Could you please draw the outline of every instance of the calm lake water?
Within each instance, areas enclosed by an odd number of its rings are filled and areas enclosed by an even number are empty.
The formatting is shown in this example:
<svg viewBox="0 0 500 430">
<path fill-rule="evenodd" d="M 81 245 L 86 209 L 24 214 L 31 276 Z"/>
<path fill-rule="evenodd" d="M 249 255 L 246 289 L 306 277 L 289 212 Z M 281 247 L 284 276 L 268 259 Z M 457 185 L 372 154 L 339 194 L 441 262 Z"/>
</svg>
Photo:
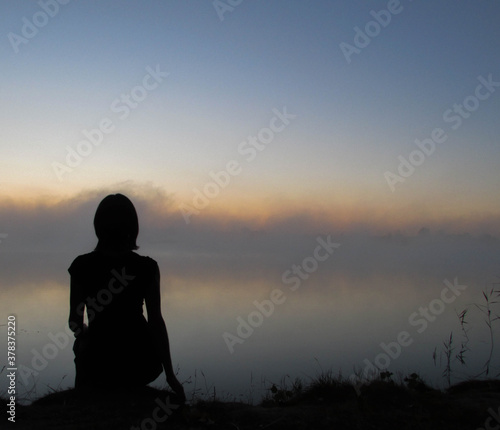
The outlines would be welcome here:
<svg viewBox="0 0 500 430">
<path fill-rule="evenodd" d="M 453 236 L 409 237 L 331 237 L 341 245 L 329 253 L 323 250 L 314 257 L 319 237 L 328 240 L 326 235 L 302 239 L 301 245 L 288 248 L 281 243 L 278 254 L 268 247 L 265 252 L 258 252 L 258 243 L 249 242 L 243 251 L 234 252 L 220 244 L 218 248 L 195 253 L 165 249 L 164 245 L 151 243 L 140 250 L 142 254 L 154 257 L 159 263 L 162 274 L 162 307 L 170 338 L 173 361 L 189 395 L 216 395 L 222 398 L 258 401 L 269 386 L 300 377 L 306 382 L 323 371 L 340 372 L 346 377 L 373 365 L 404 375 L 416 372 L 435 387 L 447 386 L 442 375 L 444 363 L 439 364 L 439 352 L 452 333 L 456 354 L 463 338 L 457 314 L 469 307 L 467 322 L 470 352 L 466 355 L 467 369 L 452 360 L 453 382 L 480 373 L 489 353 L 489 334 L 482 313 L 472 305 L 485 303 L 481 291 L 495 286 L 500 269 L 497 259 L 500 245 L 496 239 Z M 22 275 L 8 277 L 3 286 L 0 306 L 1 324 L 6 324 L 8 314 L 16 314 L 17 338 L 18 389 L 21 395 L 33 399 L 53 389 L 73 386 L 74 376 L 72 340 L 68 334 L 67 321 L 69 306 L 69 277 L 65 271 L 74 256 L 64 254 L 50 255 L 42 252 L 38 254 L 20 254 L 33 265 L 25 267 L 27 282 L 15 284 Z M 2 251 L 3 270 L 14 267 L 19 255 L 13 252 Z M 0 391 L 5 392 L 8 383 L 4 369 L 0 383 Z M 6 327 L 0 327 L 1 344 L 6 346 Z M 437 366 L 432 358 L 436 347 L 438 352 Z M 163 386 L 161 376 L 153 385 Z"/>
</svg>

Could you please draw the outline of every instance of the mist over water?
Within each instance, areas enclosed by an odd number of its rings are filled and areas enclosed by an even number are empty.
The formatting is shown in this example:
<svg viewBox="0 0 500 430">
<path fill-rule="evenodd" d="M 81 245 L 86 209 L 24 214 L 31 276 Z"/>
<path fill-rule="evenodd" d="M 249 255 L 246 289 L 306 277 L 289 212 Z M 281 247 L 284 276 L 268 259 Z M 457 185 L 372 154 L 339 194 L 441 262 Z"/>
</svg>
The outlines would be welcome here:
<svg viewBox="0 0 500 430">
<path fill-rule="evenodd" d="M 446 386 L 442 375 L 444 364 L 439 352 L 452 331 L 457 348 L 462 336 L 457 313 L 468 307 L 469 331 L 471 353 L 467 356 L 467 368 L 453 362 L 453 381 L 479 374 L 490 350 L 483 315 L 471 304 L 483 302 L 482 290 L 493 287 L 500 272 L 496 258 L 500 249 L 500 240 L 488 235 L 451 234 L 422 229 L 418 234 L 350 232 L 310 232 L 312 226 L 293 232 L 281 226 L 268 229 L 233 228 L 215 233 L 208 228 L 198 228 L 195 233 L 188 229 L 163 229 L 146 213 L 149 220 L 139 237 L 140 253 L 156 259 L 161 269 L 162 309 L 169 333 L 173 360 L 188 393 L 213 395 L 214 386 L 218 396 L 258 401 L 270 384 L 299 377 L 306 382 L 323 371 L 340 372 L 346 377 L 375 365 L 403 375 L 418 371 L 424 379 L 436 387 Z M 91 251 L 94 239 L 88 226 L 70 234 L 83 240 L 69 242 L 63 240 L 72 217 L 68 214 L 57 228 L 50 217 L 33 233 L 20 233 L 1 246 L 2 290 L 1 315 L 15 314 L 17 319 L 19 376 L 22 388 L 35 397 L 53 389 L 74 386 L 72 341 L 67 326 L 69 307 L 69 276 L 66 269 L 76 255 Z M 319 240 L 339 244 L 328 254 L 324 249 L 316 254 Z M 44 240 L 43 244 L 31 240 L 33 234 Z M 163 387 L 164 380 L 162 375 L 154 384 Z M 436 347 L 438 353 L 436 366 L 432 358 Z M 5 342 L 6 330 L 2 326 L 0 333 Z M 4 390 L 6 382 L 2 379 L 0 389 Z"/>
</svg>

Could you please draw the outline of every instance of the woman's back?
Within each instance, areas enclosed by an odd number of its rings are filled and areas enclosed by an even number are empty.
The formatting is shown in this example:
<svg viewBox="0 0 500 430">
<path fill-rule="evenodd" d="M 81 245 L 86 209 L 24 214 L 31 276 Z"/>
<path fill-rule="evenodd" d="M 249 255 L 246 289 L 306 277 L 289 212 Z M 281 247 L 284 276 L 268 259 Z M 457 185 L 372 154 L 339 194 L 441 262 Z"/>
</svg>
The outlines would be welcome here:
<svg viewBox="0 0 500 430">
<path fill-rule="evenodd" d="M 82 313 L 86 306 L 88 321 L 88 329 L 82 339 L 75 347 L 79 350 L 80 372 L 79 384 L 92 385 L 106 381 L 106 385 L 112 386 L 131 385 L 144 385 L 155 379 L 162 371 L 160 356 L 151 338 L 150 328 L 143 314 L 143 304 L 146 296 L 151 288 L 159 270 L 156 262 L 151 258 L 141 256 L 132 251 L 118 254 L 108 254 L 98 251 L 78 256 L 69 268 L 73 283 L 73 294 L 79 294 L 78 307 Z"/>
<path fill-rule="evenodd" d="M 77 257 L 69 268 L 69 272 L 81 290 L 81 294 L 88 309 L 89 329 L 93 327 L 100 328 L 112 327 L 118 323 L 125 324 L 142 316 L 144 299 L 153 284 L 155 275 L 158 271 L 157 263 L 151 258 L 141 256 L 132 251 L 119 254 L 107 254 L 103 252 L 96 251 Z"/>
</svg>

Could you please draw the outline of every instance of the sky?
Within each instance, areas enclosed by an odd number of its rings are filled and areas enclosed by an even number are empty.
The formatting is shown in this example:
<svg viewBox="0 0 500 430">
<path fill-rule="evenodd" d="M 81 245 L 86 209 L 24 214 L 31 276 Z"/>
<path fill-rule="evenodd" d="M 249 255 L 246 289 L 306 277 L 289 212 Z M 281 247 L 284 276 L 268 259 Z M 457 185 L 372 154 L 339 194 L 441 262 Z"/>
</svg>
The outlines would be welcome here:
<svg viewBox="0 0 500 430">
<path fill-rule="evenodd" d="M 75 198 L 79 193 L 124 183 L 161 189 L 171 200 L 169 209 L 189 222 L 208 216 L 259 222 L 303 212 L 337 222 L 345 228 L 361 225 L 374 230 L 409 229 L 434 224 L 481 231 L 498 229 L 499 205 L 495 195 L 498 178 L 499 93 L 498 20 L 500 9 L 496 1 L 433 2 L 411 1 L 369 2 L 242 1 L 237 5 L 196 1 L 169 2 L 75 1 L 65 3 L 4 1 L 0 21 L 5 32 L 0 48 L 2 63 L 1 149 L 3 178 L 0 196 L 24 204 L 41 198 L 47 202 Z M 414 142 L 431 138 L 439 135 L 426 156 Z M 474 95 L 482 79 L 491 84 L 480 90 L 481 101 Z M 468 98 L 465 109 L 453 111 Z M 290 117 L 275 119 L 277 111 Z M 412 152 L 415 167 L 407 164 Z M 231 161 L 232 175 L 225 174 Z M 220 173 L 218 185 L 212 174 Z"/>
<path fill-rule="evenodd" d="M 170 298 L 198 315 L 204 328 L 212 311 L 225 316 L 214 336 L 220 342 L 220 331 L 232 328 L 236 316 L 250 311 L 252 300 L 267 297 L 273 285 L 281 285 L 281 274 L 312 252 L 319 236 L 341 243 L 340 251 L 316 274 L 317 296 L 306 296 L 304 318 L 314 313 L 314 302 L 323 293 L 350 297 L 341 308 L 374 317 L 378 324 L 391 325 L 369 305 L 377 301 L 381 314 L 394 308 L 403 321 L 420 304 L 430 302 L 443 287 L 441 280 L 458 278 L 472 287 L 471 298 L 497 279 L 500 247 L 500 203 L 498 197 L 500 154 L 500 57 L 498 53 L 500 4 L 493 0 L 314 1 L 282 0 L 159 1 L 5 0 L 0 4 L 0 95 L 0 242 L 1 290 L 9 296 L 0 311 L 33 316 L 33 326 L 48 317 L 33 302 L 67 303 L 68 266 L 76 255 L 93 250 L 96 240 L 91 223 L 98 203 L 109 193 L 123 192 L 137 207 L 140 222 L 139 251 L 158 260 Z M 66 310 L 50 315 L 61 320 L 64 326 Z M 196 292 L 197 302 L 185 302 L 190 291 Z M 197 320 L 187 323 L 197 337 Z M 376 346 L 385 337 L 372 336 Z"/>
</svg>

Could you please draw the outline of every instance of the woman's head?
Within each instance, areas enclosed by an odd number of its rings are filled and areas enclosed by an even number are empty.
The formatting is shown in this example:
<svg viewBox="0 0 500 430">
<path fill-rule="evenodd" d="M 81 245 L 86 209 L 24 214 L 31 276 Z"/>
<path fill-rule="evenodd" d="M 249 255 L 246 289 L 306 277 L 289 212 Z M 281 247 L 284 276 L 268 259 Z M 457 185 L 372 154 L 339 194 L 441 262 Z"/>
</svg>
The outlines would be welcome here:
<svg viewBox="0 0 500 430">
<path fill-rule="evenodd" d="M 100 203 L 96 211 L 94 219 L 94 226 L 98 241 L 96 250 L 133 250 L 138 249 L 136 242 L 139 230 L 137 213 L 133 204 L 127 197 L 121 194 L 112 194 L 105 197 Z"/>
</svg>

